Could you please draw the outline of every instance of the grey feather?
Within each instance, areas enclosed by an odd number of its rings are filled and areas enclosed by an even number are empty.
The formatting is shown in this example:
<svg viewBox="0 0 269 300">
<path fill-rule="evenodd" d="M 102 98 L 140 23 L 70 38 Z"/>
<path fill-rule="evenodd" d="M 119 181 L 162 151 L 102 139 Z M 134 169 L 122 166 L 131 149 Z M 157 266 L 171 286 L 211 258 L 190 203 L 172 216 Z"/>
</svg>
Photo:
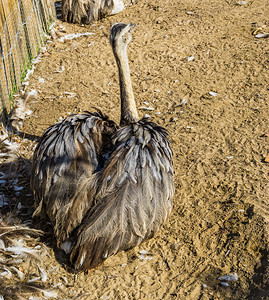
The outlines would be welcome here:
<svg viewBox="0 0 269 300">
<path fill-rule="evenodd" d="M 83 0 L 85 1 L 79 0 L 62 0 L 62 7 L 63 19 L 68 22 L 73 23 L 77 23 L 81 24 L 82 23 L 89 24 L 98 19 L 112 14 L 114 6 L 114 0 Z M 123 0 L 125 7 L 126 7 L 137 2 L 137 0 Z"/>
<path fill-rule="evenodd" d="M 93 193 L 88 193 L 88 189 L 91 183 L 85 184 L 81 184 L 86 180 L 90 181 L 92 175 L 98 167 L 98 157 L 102 151 L 102 137 L 105 133 L 103 124 L 107 123 L 107 118 L 97 114 L 83 113 L 69 116 L 61 122 L 50 127 L 43 135 L 35 151 L 33 162 L 33 167 L 31 179 L 31 186 L 34 192 L 36 210 L 34 215 L 47 215 L 52 223 L 58 244 L 62 242 L 81 221 L 89 207 L 92 200 L 89 198 L 89 194 L 93 197 Z M 113 122 L 111 129 L 113 132 L 117 129 Z M 59 230 L 69 227 L 70 231 Z M 77 194 L 80 190 L 80 194 L 79 201 Z M 70 219 L 65 219 L 68 214 Z"/>
<path fill-rule="evenodd" d="M 122 109 L 121 128 L 117 128 L 115 124 L 100 112 L 75 114 L 67 117 L 63 121 L 48 128 L 43 135 L 34 153 L 31 183 L 35 199 L 35 210 L 34 215 L 48 217 L 52 225 L 58 246 L 67 244 L 70 249 L 69 259 L 75 271 L 80 271 L 94 268 L 104 261 L 108 257 L 118 252 L 138 245 L 145 240 L 152 237 L 164 222 L 171 211 L 174 192 L 172 152 L 166 130 L 147 119 L 138 120 L 134 99 L 130 80 L 128 84 L 122 81 L 119 87 L 129 93 L 121 93 Z M 124 57 L 127 58 L 127 45 L 130 41 L 134 24 L 125 24 L 117 23 L 112 26 L 110 40 L 117 63 L 122 58 L 119 54 L 125 52 Z M 98 0 L 90 2 L 97 4 Z"/>
<path fill-rule="evenodd" d="M 95 198 L 95 205 L 86 215 L 78 231 L 78 237 L 71 251 L 70 260 L 74 263 L 74 268 L 78 271 L 94 267 L 103 261 L 104 257 L 108 257 L 119 251 L 124 250 L 139 244 L 145 239 L 152 237 L 166 219 L 172 208 L 172 198 L 174 193 L 173 178 L 173 173 L 167 172 L 160 157 L 165 151 L 154 153 L 155 159 L 147 148 L 152 148 L 152 143 L 156 143 L 154 132 L 157 130 L 162 132 L 164 130 L 152 123 L 149 124 L 143 120 L 134 125 L 130 125 L 125 128 L 118 130 L 114 138 L 117 141 L 115 149 L 101 173 Z M 169 143 L 165 134 L 160 134 L 160 138 L 164 139 L 164 143 L 169 147 Z M 164 159 L 170 161 L 172 170 L 172 157 L 170 155 Z M 141 139 L 141 135 L 146 138 L 146 142 L 140 143 Z M 106 181 L 106 189 L 102 188 L 103 181 Z M 133 126 L 140 126 L 139 130 L 134 130 Z M 81 258 L 85 256 L 85 261 L 81 264 Z M 107 181 L 107 173 L 111 177 Z M 127 149 L 121 145 L 128 145 Z M 128 130 L 129 136 L 125 135 Z"/>
</svg>

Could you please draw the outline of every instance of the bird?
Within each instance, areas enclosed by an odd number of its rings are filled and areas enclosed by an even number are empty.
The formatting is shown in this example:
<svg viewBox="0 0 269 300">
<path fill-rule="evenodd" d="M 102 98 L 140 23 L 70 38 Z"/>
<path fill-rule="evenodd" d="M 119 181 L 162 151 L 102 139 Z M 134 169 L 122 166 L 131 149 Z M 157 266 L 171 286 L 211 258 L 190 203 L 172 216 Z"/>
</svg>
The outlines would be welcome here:
<svg viewBox="0 0 269 300">
<path fill-rule="evenodd" d="M 98 266 L 107 258 L 123 250 L 127 250 L 154 236 L 166 220 L 173 207 L 174 184 L 173 157 L 167 130 L 146 118 L 139 119 L 132 87 L 127 50 L 135 24 L 114 23 L 111 28 L 110 42 L 117 65 L 119 77 L 121 108 L 120 124 L 118 125 L 99 110 L 91 113 L 87 112 L 67 116 L 63 121 L 49 127 L 42 136 L 34 152 L 31 179 L 31 185 L 35 200 L 35 207 L 34 216 L 48 217 L 52 225 L 57 245 L 67 253 L 72 271 L 77 272 L 90 270 Z"/>
<path fill-rule="evenodd" d="M 86 24 L 90 24 L 94 21 L 102 18 L 107 16 L 116 14 L 120 12 L 127 7 L 137 3 L 137 0 L 62 0 L 62 16 L 64 21 L 71 23 Z"/>
</svg>

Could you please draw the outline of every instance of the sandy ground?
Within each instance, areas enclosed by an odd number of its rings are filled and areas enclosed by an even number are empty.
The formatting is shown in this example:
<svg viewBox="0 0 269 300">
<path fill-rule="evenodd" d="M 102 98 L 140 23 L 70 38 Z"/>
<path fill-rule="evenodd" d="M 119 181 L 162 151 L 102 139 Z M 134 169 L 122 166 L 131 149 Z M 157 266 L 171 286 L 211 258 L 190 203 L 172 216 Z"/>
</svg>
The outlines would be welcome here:
<svg viewBox="0 0 269 300">
<path fill-rule="evenodd" d="M 36 89 L 38 96 L 29 99 L 27 104 L 33 112 L 24 122 L 22 131 L 29 140 L 13 137 L 20 145 L 20 158 L 13 162 L 2 159 L 1 171 L 11 174 L 24 189 L 18 195 L 9 186 L 1 189 L 12 204 L 2 207 L 3 215 L 12 209 L 17 219 L 30 227 L 45 230 L 46 234 L 40 238 L 28 238 L 22 231 L 17 234 L 26 236 L 26 244 L 40 250 L 40 256 L 26 259 L 15 266 L 26 275 L 21 281 L 15 273 L 9 278 L 2 275 L 1 294 L 7 299 L 28 299 L 33 293 L 42 299 L 47 295 L 37 290 L 43 288 L 54 293 L 56 299 L 269 299 L 268 227 L 269 219 L 269 165 L 264 159 L 269 155 L 268 62 L 268 39 L 256 39 L 252 31 L 264 25 L 263 30 L 268 31 L 268 20 L 269 10 L 265 0 L 241 1 L 202 0 L 160 0 L 152 1 L 140 0 L 138 4 L 119 14 L 86 27 L 57 22 L 56 27 L 65 26 L 65 33 L 90 32 L 95 34 L 63 42 L 57 39 L 46 44 L 47 48 L 30 79 L 27 90 Z M 138 107 L 151 107 L 155 110 L 139 109 L 140 115 L 149 114 L 153 120 L 169 130 L 174 157 L 176 190 L 173 211 L 163 228 L 154 238 L 133 249 L 110 258 L 101 266 L 88 274 L 73 275 L 66 270 L 64 257 L 54 246 L 49 227 L 38 220 L 32 221 L 30 215 L 33 201 L 29 185 L 29 160 L 32 155 L 36 136 L 40 136 L 47 127 L 74 111 L 89 110 L 98 107 L 118 123 L 120 115 L 119 88 L 117 71 L 108 38 L 110 27 L 115 21 L 136 23 L 132 42 L 129 46 L 130 65 L 134 91 Z M 48 279 L 28 283 L 29 280 L 42 275 L 40 269 L 46 272 Z M 236 280 L 229 281 L 218 278 L 231 273 Z M 8 223 L 17 222 L 11 218 Z"/>
</svg>

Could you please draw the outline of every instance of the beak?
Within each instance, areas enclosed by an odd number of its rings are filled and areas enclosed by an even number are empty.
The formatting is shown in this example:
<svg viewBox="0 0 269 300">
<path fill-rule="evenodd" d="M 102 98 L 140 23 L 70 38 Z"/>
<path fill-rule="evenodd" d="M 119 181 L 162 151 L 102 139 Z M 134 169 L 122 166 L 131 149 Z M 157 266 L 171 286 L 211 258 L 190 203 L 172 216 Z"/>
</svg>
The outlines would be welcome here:
<svg viewBox="0 0 269 300">
<path fill-rule="evenodd" d="M 129 29 L 132 34 L 132 32 L 133 30 L 136 25 L 135 23 L 130 23 L 129 25 L 130 29 Z"/>
</svg>

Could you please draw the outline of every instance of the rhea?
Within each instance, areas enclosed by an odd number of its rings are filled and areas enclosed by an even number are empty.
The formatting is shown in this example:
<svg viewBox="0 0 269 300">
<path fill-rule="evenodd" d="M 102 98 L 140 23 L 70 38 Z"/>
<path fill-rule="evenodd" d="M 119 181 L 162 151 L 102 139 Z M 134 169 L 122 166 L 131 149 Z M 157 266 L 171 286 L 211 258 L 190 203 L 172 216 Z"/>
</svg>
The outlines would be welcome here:
<svg viewBox="0 0 269 300">
<path fill-rule="evenodd" d="M 62 0 L 62 13 L 64 21 L 81 24 L 82 23 L 89 24 L 96 20 L 107 16 L 116 14 L 120 12 L 127 7 L 137 3 L 137 0 Z"/>
<path fill-rule="evenodd" d="M 35 209 L 34 216 L 41 216 L 48 217 L 52 225 L 57 244 L 69 254 L 70 263 L 75 271 L 81 271 L 94 268 L 106 259 L 120 251 L 125 250 L 138 245 L 145 240 L 151 238 L 164 222 L 171 211 L 174 191 L 172 153 L 166 129 L 144 118 L 139 120 L 133 93 L 127 53 L 127 46 L 131 40 L 134 24 L 126 24 L 116 23 L 111 27 L 110 41 L 117 64 L 119 76 L 121 101 L 121 118 L 120 127 L 99 111 L 91 113 L 87 112 L 68 116 L 63 121 L 48 128 L 44 133 L 34 153 L 31 183 L 35 199 Z"/>
</svg>

